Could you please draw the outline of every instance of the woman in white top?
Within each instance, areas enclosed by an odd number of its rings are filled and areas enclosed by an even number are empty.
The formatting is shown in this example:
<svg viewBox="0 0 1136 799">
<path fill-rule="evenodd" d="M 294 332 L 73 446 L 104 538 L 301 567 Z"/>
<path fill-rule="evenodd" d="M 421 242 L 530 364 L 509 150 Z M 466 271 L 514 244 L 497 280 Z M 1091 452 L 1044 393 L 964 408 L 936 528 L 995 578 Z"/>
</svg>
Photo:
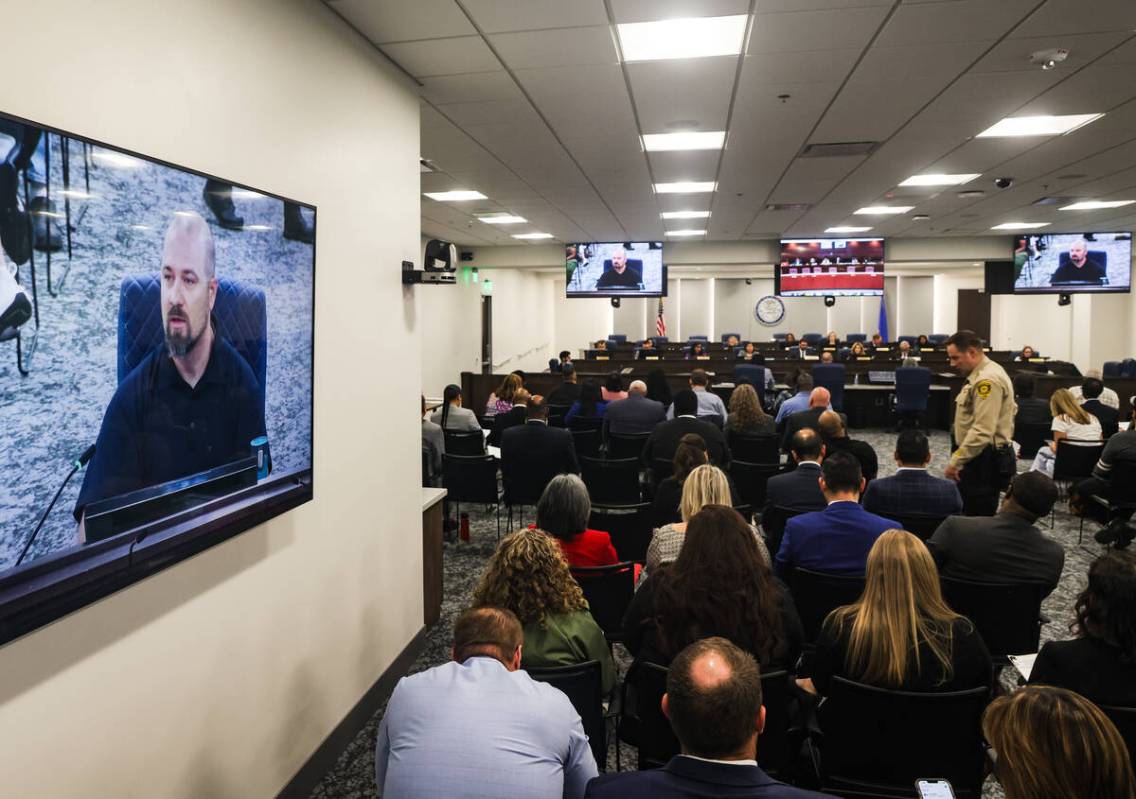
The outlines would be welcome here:
<svg viewBox="0 0 1136 799">
<path fill-rule="evenodd" d="M 1050 408 L 1053 418 L 1051 430 L 1053 434 L 1052 443 L 1039 449 L 1031 469 L 1043 473 L 1052 478 L 1058 443 L 1063 440 L 1079 444 L 1090 444 L 1099 443 L 1102 439 L 1102 430 L 1098 418 L 1084 410 L 1076 401 L 1067 389 L 1059 388 L 1051 395 Z"/>
</svg>

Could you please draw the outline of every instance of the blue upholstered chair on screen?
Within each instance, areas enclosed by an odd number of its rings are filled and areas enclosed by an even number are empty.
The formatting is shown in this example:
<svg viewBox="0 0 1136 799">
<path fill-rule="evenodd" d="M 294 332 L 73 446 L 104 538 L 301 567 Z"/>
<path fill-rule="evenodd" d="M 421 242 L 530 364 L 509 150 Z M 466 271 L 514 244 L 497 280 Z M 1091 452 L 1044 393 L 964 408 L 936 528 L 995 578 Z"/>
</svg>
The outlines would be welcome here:
<svg viewBox="0 0 1136 799">
<path fill-rule="evenodd" d="M 932 334 L 927 337 L 930 343 L 935 346 L 943 346 L 949 337 L 949 334 Z"/>
<path fill-rule="evenodd" d="M 896 386 L 894 410 L 901 422 L 912 421 L 917 427 L 920 418 L 927 409 L 932 375 L 929 369 L 922 367 L 907 367 L 895 370 L 895 382 Z"/>
<path fill-rule="evenodd" d="M 830 391 L 832 408 L 837 411 L 843 411 L 843 401 L 845 374 L 845 366 L 841 364 L 816 364 L 810 369 L 816 387 L 824 387 Z"/>
<path fill-rule="evenodd" d="M 217 322 L 217 330 L 248 362 L 259 384 L 262 413 L 264 408 L 267 364 L 267 326 L 265 292 L 225 278 L 220 278 L 213 314 Z M 156 347 L 162 342 L 164 337 L 160 304 L 160 286 L 157 275 L 130 276 L 123 280 L 120 289 L 117 359 L 117 374 L 119 383 Z"/>
<path fill-rule="evenodd" d="M 721 334 L 721 343 L 726 343 L 731 336 L 736 337 L 740 342 L 742 339 L 741 334 L 734 332 L 730 332 Z"/>
<path fill-rule="evenodd" d="M 609 337 L 609 341 L 612 340 L 620 344 L 626 343 L 627 339 L 627 334 L 613 334 Z"/>
<path fill-rule="evenodd" d="M 861 333 L 849 333 L 845 338 L 847 343 L 850 345 L 855 342 L 866 342 L 868 338 L 867 334 Z"/>
<path fill-rule="evenodd" d="M 1104 378 L 1119 378 L 1121 375 L 1121 362 L 1117 361 L 1106 361 L 1103 365 L 1102 374 Z"/>
</svg>

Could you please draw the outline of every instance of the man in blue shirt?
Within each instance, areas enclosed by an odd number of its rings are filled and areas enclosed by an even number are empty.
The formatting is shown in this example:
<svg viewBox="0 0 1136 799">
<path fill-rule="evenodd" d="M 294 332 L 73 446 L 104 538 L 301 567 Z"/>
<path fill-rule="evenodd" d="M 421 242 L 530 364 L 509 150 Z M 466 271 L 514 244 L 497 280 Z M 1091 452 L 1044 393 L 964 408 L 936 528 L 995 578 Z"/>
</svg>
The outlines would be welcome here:
<svg viewBox="0 0 1136 799">
<path fill-rule="evenodd" d="M 94 456 L 88 466 L 73 515 L 81 524 L 87 504 L 197 473 L 251 455 L 251 440 L 265 434 L 265 426 L 258 382 L 246 360 L 216 332 L 211 312 L 217 295 L 214 244 L 208 225 L 197 214 L 183 213 L 174 216 L 166 230 L 160 276 L 160 306 L 165 340 L 119 383 L 103 418 Z"/>
<path fill-rule="evenodd" d="M 779 427 L 789 415 L 808 409 L 810 396 L 814 386 L 811 375 L 803 373 L 798 376 L 796 383 L 797 394 L 783 401 L 777 412 L 775 420 Z"/>
<path fill-rule="evenodd" d="M 579 716 L 567 697 L 555 687 L 533 680 L 521 668 L 523 631 L 515 615 L 506 609 L 483 607 L 465 611 L 456 620 L 451 662 L 399 680 L 380 724 L 376 752 L 376 778 L 379 795 L 402 798 L 462 796 L 495 799 L 580 799 L 587 783 L 599 773 Z"/>
<path fill-rule="evenodd" d="M 700 368 L 696 368 L 691 371 L 689 379 L 690 388 L 694 393 L 698 403 L 697 416 L 701 418 L 708 418 L 720 427 L 724 425 L 727 415 L 727 411 L 724 403 L 720 397 L 708 389 L 709 378 L 707 372 Z M 667 418 L 672 420 L 675 416 L 675 410 L 673 402 L 667 412 Z"/>
<path fill-rule="evenodd" d="M 859 575 L 864 573 L 868 553 L 877 538 L 888 529 L 903 529 L 899 523 L 867 512 L 857 502 L 865 484 L 859 461 L 848 452 L 836 452 L 825 457 L 821 469 L 820 486 L 828 505 L 825 510 L 796 516 L 788 520 L 779 549 L 774 560 L 774 569 L 778 576 L 786 577 L 797 567 L 825 573 Z"/>
</svg>

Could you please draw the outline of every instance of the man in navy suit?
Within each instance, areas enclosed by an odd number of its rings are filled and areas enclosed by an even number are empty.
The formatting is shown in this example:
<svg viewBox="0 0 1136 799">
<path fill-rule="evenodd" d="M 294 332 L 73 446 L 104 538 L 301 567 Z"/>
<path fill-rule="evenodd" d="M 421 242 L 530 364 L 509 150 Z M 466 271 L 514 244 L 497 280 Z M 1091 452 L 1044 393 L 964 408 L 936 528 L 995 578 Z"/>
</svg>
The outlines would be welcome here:
<svg viewBox="0 0 1136 799">
<path fill-rule="evenodd" d="M 681 752 L 660 769 L 602 775 L 589 782 L 584 796 L 596 799 L 693 799 L 697 797 L 752 797 L 756 799 L 819 799 L 826 795 L 794 788 L 772 779 L 757 764 L 757 743 L 765 722 L 759 669 L 753 657 L 723 637 L 710 637 L 687 646 L 672 660 L 667 677 L 667 690 L 660 705 L 681 745 Z"/>
<path fill-rule="evenodd" d="M 805 428 L 795 433 L 791 445 L 791 456 L 796 465 L 794 470 L 770 477 L 767 482 L 767 509 L 775 506 L 800 511 L 820 511 L 826 507 L 825 498 L 820 488 L 821 464 L 826 451 L 823 441 L 816 430 Z"/>
<path fill-rule="evenodd" d="M 888 529 L 901 529 L 901 524 L 868 512 L 857 503 L 864 484 L 859 461 L 848 452 L 835 452 L 823 460 L 820 486 L 828 505 L 824 511 L 802 514 L 788 520 L 780 546 L 774 561 L 774 570 L 780 576 L 787 576 L 797 567 L 828 573 L 856 575 L 864 573 L 868 553 L 877 538 Z"/>
<path fill-rule="evenodd" d="M 872 481 L 864 494 L 863 505 L 866 510 L 883 515 L 917 515 L 941 517 L 962 513 L 962 501 L 956 484 L 952 481 L 932 476 L 926 471 L 931 459 L 929 440 L 920 430 L 904 430 L 897 438 L 895 456 L 898 467 L 896 475 Z"/>
<path fill-rule="evenodd" d="M 524 424 L 510 427 L 504 431 L 501 437 L 501 467 L 507 493 L 511 484 L 531 486 L 540 485 L 542 490 L 553 477 L 562 473 L 580 473 L 571 434 L 567 430 L 548 427 L 548 406 L 544 399 L 538 395 L 529 399 L 526 411 L 527 417 Z"/>
</svg>

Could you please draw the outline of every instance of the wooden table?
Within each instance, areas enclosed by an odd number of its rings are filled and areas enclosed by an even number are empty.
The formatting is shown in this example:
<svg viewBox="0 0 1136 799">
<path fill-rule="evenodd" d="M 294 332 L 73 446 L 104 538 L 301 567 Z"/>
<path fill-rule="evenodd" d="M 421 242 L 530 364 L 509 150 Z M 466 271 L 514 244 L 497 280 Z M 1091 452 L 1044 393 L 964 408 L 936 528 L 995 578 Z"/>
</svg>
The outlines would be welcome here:
<svg viewBox="0 0 1136 799">
<path fill-rule="evenodd" d="M 422 487 L 423 539 L 423 578 L 424 624 L 429 627 L 440 619 L 443 591 L 443 500 L 447 492 L 442 488 Z"/>
</svg>

